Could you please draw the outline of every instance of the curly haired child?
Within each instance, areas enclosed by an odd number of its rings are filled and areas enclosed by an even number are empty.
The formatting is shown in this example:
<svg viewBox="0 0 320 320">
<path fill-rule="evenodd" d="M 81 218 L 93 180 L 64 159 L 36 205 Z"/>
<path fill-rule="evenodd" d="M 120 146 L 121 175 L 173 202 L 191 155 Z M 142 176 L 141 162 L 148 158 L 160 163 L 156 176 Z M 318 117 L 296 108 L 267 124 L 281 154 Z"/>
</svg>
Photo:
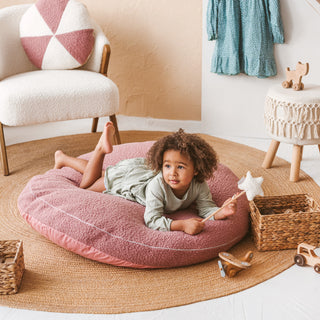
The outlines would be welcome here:
<svg viewBox="0 0 320 320">
<path fill-rule="evenodd" d="M 168 231 L 183 231 L 188 234 L 194 235 L 199 233 L 205 228 L 202 220 L 218 209 L 212 199 L 212 195 L 206 182 L 213 174 L 217 166 L 217 154 L 205 140 L 194 134 L 188 134 L 181 129 L 177 132 L 164 137 L 155 142 L 148 152 L 146 158 L 125 159 L 113 166 L 108 166 L 104 172 L 102 168 L 105 155 L 114 151 L 112 145 L 114 130 L 112 122 L 107 122 L 100 138 L 89 160 L 71 157 L 58 150 L 55 154 L 55 168 L 70 167 L 83 174 L 80 187 L 91 191 L 102 192 L 123 197 L 129 200 L 135 201 L 145 206 L 144 220 L 147 226 L 155 230 Z M 195 202 L 198 212 L 199 218 L 193 218 L 182 220 L 173 220 L 163 215 L 188 207 Z M 214 219 L 224 219 L 236 213 L 236 200 L 228 199 L 229 204 L 216 214 Z"/>
</svg>

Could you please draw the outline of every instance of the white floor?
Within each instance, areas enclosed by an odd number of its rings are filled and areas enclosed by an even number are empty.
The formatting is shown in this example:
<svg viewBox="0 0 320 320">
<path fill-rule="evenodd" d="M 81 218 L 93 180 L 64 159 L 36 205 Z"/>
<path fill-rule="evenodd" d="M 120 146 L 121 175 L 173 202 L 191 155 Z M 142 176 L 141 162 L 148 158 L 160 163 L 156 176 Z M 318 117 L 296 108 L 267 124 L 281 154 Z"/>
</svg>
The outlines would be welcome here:
<svg viewBox="0 0 320 320">
<path fill-rule="evenodd" d="M 310 267 L 299 267 L 295 265 L 277 276 L 254 287 L 239 293 L 216 299 L 179 307 L 148 312 L 110 315 L 71 314 L 51 313 L 14 309 L 0 306 L 0 320 L 38 320 L 42 319 L 51 320 L 63 319 L 68 320 L 84 319 L 89 320 L 153 320 L 163 319 L 170 320 L 207 319 L 224 320 L 228 319 L 241 320 L 260 320 L 264 319 L 281 320 L 312 320 L 320 319 L 319 297 L 320 293 L 320 276 Z M 73 133 L 68 131 L 71 126 L 61 124 L 43 125 L 30 128 L 24 128 L 23 133 L 16 128 L 6 128 L 7 143 L 10 144 L 38 138 L 38 132 L 41 131 L 41 138 L 53 136 L 52 132 L 57 132 L 58 135 Z M 320 186 L 320 168 L 319 164 L 320 156 L 317 146 L 305 146 L 301 169 L 308 173 Z M 270 143 L 270 139 L 261 139 L 222 137 L 266 151 Z M 277 155 L 291 162 L 291 145 L 281 144 Z M 79 121 L 75 132 L 87 132 L 89 125 L 86 121 Z M 190 130 L 196 132 L 198 128 L 196 123 L 191 123 Z M 161 129 L 167 132 L 173 128 Z M 141 126 L 137 126 L 137 130 L 141 130 Z M 155 126 L 153 130 L 161 130 Z"/>
</svg>

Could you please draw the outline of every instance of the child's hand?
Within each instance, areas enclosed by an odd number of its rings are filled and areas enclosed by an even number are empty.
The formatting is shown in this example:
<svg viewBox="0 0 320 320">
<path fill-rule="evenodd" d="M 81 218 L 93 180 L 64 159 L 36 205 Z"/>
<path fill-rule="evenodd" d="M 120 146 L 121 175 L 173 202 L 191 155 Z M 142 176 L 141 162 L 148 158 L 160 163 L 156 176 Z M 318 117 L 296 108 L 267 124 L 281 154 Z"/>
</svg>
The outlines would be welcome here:
<svg viewBox="0 0 320 320">
<path fill-rule="evenodd" d="M 236 199 L 228 198 L 224 203 L 222 207 L 225 205 L 226 205 L 222 210 L 215 215 L 215 220 L 225 219 L 226 218 L 236 213 L 237 209 L 237 201 Z"/>
<path fill-rule="evenodd" d="M 199 233 L 203 230 L 204 226 L 204 223 L 203 223 L 201 218 L 190 218 L 192 219 L 183 220 L 184 222 L 184 232 L 191 235 L 195 235 Z"/>
<path fill-rule="evenodd" d="M 199 233 L 203 230 L 205 223 L 203 222 L 201 218 L 189 218 L 191 219 L 182 220 L 178 220 L 172 221 L 171 226 L 171 230 L 174 231 L 183 231 L 188 234 L 193 235 L 195 235 Z"/>
</svg>

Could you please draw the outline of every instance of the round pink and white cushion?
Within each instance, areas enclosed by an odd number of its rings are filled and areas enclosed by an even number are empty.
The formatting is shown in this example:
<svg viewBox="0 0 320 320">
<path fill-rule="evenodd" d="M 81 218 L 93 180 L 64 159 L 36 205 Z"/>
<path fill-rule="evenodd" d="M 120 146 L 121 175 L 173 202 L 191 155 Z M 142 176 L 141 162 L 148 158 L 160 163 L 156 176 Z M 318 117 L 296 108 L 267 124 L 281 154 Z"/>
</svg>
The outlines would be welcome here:
<svg viewBox="0 0 320 320">
<path fill-rule="evenodd" d="M 93 260 L 114 265 L 138 268 L 163 268 L 189 265 L 209 260 L 217 256 L 219 252 L 227 250 L 241 240 L 248 231 L 248 203 L 245 196 L 238 199 L 238 211 L 233 217 L 225 220 L 207 221 L 205 228 L 200 234 L 194 236 L 176 231 L 161 232 L 150 229 L 144 225 L 144 207 L 136 203 L 114 196 L 85 190 L 78 188 L 82 175 L 70 168 L 63 168 L 58 170 L 50 170 L 43 175 L 39 175 L 32 178 L 19 196 L 18 205 L 22 217 L 37 231 L 55 243 L 73 252 Z M 238 191 L 237 185 L 238 179 L 226 166 L 220 164 L 213 180 L 208 181 L 214 200 L 218 206 Z M 104 165 L 114 164 L 123 159 L 144 156 L 153 142 L 147 142 L 126 144 L 115 146 L 112 154 L 106 156 Z M 196 211 L 190 208 L 170 215 L 174 219 L 186 218 L 196 216 Z M 91 154 L 87 154 L 80 157 L 88 159 Z"/>
<path fill-rule="evenodd" d="M 33 64 L 41 69 L 72 69 L 80 67 L 86 63 L 93 49 L 95 40 L 94 35 L 94 29 L 87 10 L 83 4 L 74 0 L 61 0 L 57 1 L 49 0 L 38 0 L 35 4 L 30 7 L 23 15 L 20 22 L 20 37 L 22 45 L 28 57 Z"/>
</svg>

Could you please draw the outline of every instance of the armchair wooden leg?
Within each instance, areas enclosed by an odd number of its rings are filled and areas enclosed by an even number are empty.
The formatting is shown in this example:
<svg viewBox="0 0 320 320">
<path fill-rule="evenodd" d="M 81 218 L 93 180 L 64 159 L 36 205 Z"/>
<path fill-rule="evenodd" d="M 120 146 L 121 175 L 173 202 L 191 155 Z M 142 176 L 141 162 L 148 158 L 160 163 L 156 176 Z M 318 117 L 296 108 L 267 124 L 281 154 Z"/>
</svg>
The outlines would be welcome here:
<svg viewBox="0 0 320 320">
<path fill-rule="evenodd" d="M 109 117 L 111 122 L 113 123 L 115 130 L 114 138 L 115 144 L 121 144 L 120 136 L 117 123 L 116 115 L 112 115 L 110 116 Z"/>
<path fill-rule="evenodd" d="M 9 175 L 9 171 L 8 164 L 6 148 L 4 134 L 3 125 L 0 121 L 0 139 L 1 151 L 2 161 L 4 173 L 5 176 Z"/>
<path fill-rule="evenodd" d="M 93 118 L 92 123 L 91 133 L 92 132 L 96 132 L 97 131 L 97 127 L 99 118 L 97 117 L 95 118 Z"/>
</svg>

